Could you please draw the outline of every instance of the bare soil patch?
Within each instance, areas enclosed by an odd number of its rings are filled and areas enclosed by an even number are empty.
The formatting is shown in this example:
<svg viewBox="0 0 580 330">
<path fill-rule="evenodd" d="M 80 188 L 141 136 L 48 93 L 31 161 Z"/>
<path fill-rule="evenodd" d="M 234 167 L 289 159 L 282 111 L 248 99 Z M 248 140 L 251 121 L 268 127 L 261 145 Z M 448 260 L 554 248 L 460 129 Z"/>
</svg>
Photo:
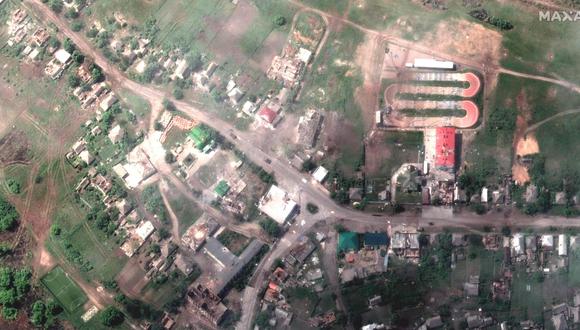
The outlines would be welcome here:
<svg viewBox="0 0 580 330">
<path fill-rule="evenodd" d="M 528 134 L 527 137 L 525 133 L 532 115 L 530 106 L 527 97 L 526 93 L 523 89 L 516 97 L 516 106 L 518 110 L 518 113 L 516 121 L 516 129 L 513 142 L 513 148 L 515 151 L 515 160 L 512 167 L 512 174 L 515 181 L 519 184 L 524 184 L 530 180 L 530 177 L 527 168 L 523 165 L 519 163 L 519 157 L 527 155 L 537 153 L 539 152 L 539 145 L 533 134 Z"/>
<path fill-rule="evenodd" d="M 258 9 L 247 1 L 243 0 L 238 2 L 238 4 L 226 23 L 224 24 L 211 45 L 211 49 L 221 58 L 230 58 L 239 63 L 246 62 L 247 58 L 240 47 L 240 42 L 245 33 L 252 25 L 254 21 L 259 14 Z"/>
<path fill-rule="evenodd" d="M 363 78 L 363 86 L 359 87 L 355 92 L 355 99 L 360 106 L 363 115 L 363 119 L 366 129 L 370 129 L 374 123 L 374 114 L 377 109 L 378 97 L 381 86 L 381 76 L 384 53 L 382 50 L 383 41 L 381 37 L 375 36 L 369 37 L 368 35 L 365 42 L 360 45 L 356 52 L 355 63 L 360 67 Z"/>
<path fill-rule="evenodd" d="M 471 58 L 487 65 L 498 65 L 502 54 L 501 47 L 502 37 L 499 32 L 489 29 L 481 25 L 464 20 L 453 20 L 451 21 L 444 21 L 437 26 L 435 30 L 426 36 L 423 43 L 430 48 L 436 51 L 445 52 L 467 58 Z"/>
<path fill-rule="evenodd" d="M 385 144 L 385 136 L 386 132 L 382 131 L 373 131 L 365 146 L 365 173 L 370 177 L 374 176 L 378 176 L 380 174 L 386 174 L 381 172 L 383 164 L 392 156 L 392 151 L 389 146 Z"/>
<path fill-rule="evenodd" d="M 287 36 L 284 32 L 278 31 L 272 31 L 263 43 L 262 46 L 250 62 L 253 65 L 257 68 L 265 72 L 267 71 L 271 63 L 273 58 L 281 52 L 286 42 Z"/>
<path fill-rule="evenodd" d="M 354 173 L 354 168 L 346 165 L 345 162 L 353 162 L 360 153 L 361 146 L 360 143 L 360 139 L 353 124 L 339 117 L 337 113 L 331 112 L 327 112 L 325 116 L 325 126 L 321 140 L 326 151 L 331 159 L 339 160 L 339 158 L 343 158 L 343 161 L 338 161 L 339 169 L 348 175 Z"/>
<path fill-rule="evenodd" d="M 6 135 L 0 139 L 0 166 L 4 166 L 12 164 L 20 163 L 25 164 L 29 162 L 31 158 L 29 150 L 30 150 L 30 143 L 26 135 L 23 131 L 16 130 L 12 130 Z"/>
</svg>

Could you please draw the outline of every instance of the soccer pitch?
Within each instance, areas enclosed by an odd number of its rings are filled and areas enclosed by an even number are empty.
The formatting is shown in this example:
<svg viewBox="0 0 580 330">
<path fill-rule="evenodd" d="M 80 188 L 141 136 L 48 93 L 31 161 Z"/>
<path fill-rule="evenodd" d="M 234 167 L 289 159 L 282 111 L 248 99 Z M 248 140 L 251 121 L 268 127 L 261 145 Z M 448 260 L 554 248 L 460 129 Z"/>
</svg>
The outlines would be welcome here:
<svg viewBox="0 0 580 330">
<path fill-rule="evenodd" d="M 87 301 L 87 297 L 80 287 L 68 276 L 60 266 L 57 266 L 42 278 L 41 281 L 45 286 L 55 297 L 64 308 L 69 312 L 73 312 Z"/>
</svg>

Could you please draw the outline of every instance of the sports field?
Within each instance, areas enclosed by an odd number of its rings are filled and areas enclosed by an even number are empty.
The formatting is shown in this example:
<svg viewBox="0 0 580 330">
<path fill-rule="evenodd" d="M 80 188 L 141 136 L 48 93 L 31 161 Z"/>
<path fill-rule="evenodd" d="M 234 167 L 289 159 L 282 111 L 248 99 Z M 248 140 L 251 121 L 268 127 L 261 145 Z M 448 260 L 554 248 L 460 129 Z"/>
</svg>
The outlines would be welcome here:
<svg viewBox="0 0 580 330">
<path fill-rule="evenodd" d="M 68 312 L 72 312 L 84 304 L 87 300 L 85 293 L 81 289 L 64 271 L 60 266 L 57 266 L 42 278 L 41 281 L 45 286 L 55 297 L 59 302 Z"/>
</svg>

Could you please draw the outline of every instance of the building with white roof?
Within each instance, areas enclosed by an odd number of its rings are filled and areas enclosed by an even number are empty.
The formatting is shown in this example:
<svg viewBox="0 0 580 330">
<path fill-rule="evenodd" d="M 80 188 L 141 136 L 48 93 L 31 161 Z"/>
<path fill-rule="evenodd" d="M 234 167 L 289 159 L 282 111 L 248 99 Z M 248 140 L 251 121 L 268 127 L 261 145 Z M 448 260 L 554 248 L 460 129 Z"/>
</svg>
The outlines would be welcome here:
<svg viewBox="0 0 580 330">
<path fill-rule="evenodd" d="M 515 256 L 523 254 L 525 250 L 524 243 L 524 238 L 523 234 L 519 233 L 515 233 L 512 239 L 512 254 Z"/>
<path fill-rule="evenodd" d="M 317 181 L 320 182 L 324 181 L 327 176 L 329 172 L 329 171 L 322 166 L 319 166 L 312 174 L 313 178 Z"/>
<path fill-rule="evenodd" d="M 308 64 L 309 63 L 312 56 L 312 52 L 311 51 L 304 48 L 300 48 L 296 56 L 299 60 L 306 64 Z"/>
<path fill-rule="evenodd" d="M 554 236 L 552 235 L 542 235 L 540 240 L 542 248 L 547 249 L 552 249 L 554 246 Z"/>
<path fill-rule="evenodd" d="M 290 199 L 285 191 L 273 184 L 264 197 L 263 196 L 259 203 L 259 210 L 267 215 L 278 223 L 283 224 L 293 216 L 298 204 Z"/>
<path fill-rule="evenodd" d="M 58 62 L 63 65 L 68 64 L 68 63 L 71 59 L 72 55 L 65 50 L 64 49 L 60 49 L 55 52 L 54 56 Z"/>
<path fill-rule="evenodd" d="M 567 236 L 564 234 L 560 234 L 558 238 L 558 255 L 561 256 L 566 256 L 567 254 Z"/>
</svg>

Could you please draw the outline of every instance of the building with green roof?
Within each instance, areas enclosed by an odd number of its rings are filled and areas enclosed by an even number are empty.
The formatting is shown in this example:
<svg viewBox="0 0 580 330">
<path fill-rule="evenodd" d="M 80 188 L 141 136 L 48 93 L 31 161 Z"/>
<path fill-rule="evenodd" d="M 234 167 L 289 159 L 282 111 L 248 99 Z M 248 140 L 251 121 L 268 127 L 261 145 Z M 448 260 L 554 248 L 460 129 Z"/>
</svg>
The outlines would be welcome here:
<svg viewBox="0 0 580 330">
<path fill-rule="evenodd" d="M 221 180 L 218 184 L 214 190 L 214 191 L 218 196 L 223 197 L 227 194 L 230 188 L 228 184 L 225 180 Z"/>
<path fill-rule="evenodd" d="M 210 133 L 207 128 L 206 128 L 201 125 L 199 125 L 195 127 L 190 131 L 189 136 L 191 138 L 195 145 L 197 149 L 201 150 L 207 146 L 209 144 L 210 140 Z"/>
<path fill-rule="evenodd" d="M 339 252 L 358 251 L 359 249 L 359 237 L 358 233 L 354 232 L 343 232 L 339 234 L 338 249 Z"/>
</svg>

